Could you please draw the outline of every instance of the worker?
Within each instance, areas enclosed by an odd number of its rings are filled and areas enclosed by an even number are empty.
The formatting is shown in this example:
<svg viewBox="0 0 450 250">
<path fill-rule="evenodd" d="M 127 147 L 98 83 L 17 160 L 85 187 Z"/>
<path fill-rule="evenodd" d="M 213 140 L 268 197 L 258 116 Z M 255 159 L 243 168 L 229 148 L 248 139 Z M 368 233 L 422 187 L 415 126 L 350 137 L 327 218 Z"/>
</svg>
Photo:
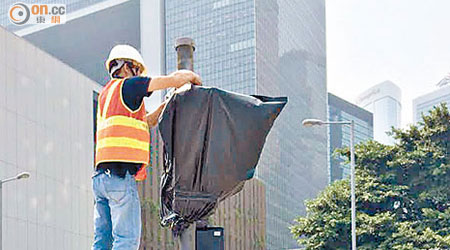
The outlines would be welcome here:
<svg viewBox="0 0 450 250">
<path fill-rule="evenodd" d="M 128 45 L 117 45 L 111 51 L 105 65 L 111 78 L 100 93 L 98 103 L 95 166 L 95 171 L 93 177 L 93 190 L 95 202 L 94 213 L 94 240 L 92 249 L 134 250 L 139 248 L 141 229 L 141 213 L 136 181 L 146 179 L 146 167 L 149 162 L 149 146 L 150 140 L 149 125 L 155 125 L 159 115 L 164 107 L 163 102 L 154 113 L 147 114 L 143 100 L 145 96 L 150 96 L 153 91 L 169 88 L 177 88 L 187 83 L 201 85 L 201 78 L 190 70 L 180 70 L 166 76 L 148 77 L 146 67 L 142 57 L 136 49 Z"/>
</svg>

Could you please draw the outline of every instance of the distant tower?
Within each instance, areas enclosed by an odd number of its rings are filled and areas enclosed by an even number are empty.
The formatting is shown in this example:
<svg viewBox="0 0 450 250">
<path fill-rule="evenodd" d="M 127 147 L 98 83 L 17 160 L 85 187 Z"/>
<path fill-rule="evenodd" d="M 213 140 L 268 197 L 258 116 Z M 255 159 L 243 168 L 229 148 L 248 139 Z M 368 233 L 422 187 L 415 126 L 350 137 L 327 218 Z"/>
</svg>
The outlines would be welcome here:
<svg viewBox="0 0 450 250">
<path fill-rule="evenodd" d="M 418 97 L 413 100 L 413 118 L 414 124 L 422 120 L 421 114 L 426 115 L 434 107 L 440 105 L 440 103 L 446 103 L 448 108 L 450 107 L 450 72 L 440 81 L 436 85 L 438 89 Z"/>
<path fill-rule="evenodd" d="M 373 113 L 374 139 L 379 142 L 390 145 L 394 144 L 395 140 L 386 134 L 387 132 L 391 131 L 391 127 L 400 127 L 401 121 L 401 90 L 397 85 L 390 81 L 385 81 L 372 87 L 360 94 L 356 101 L 357 105 L 358 105 Z"/>
<path fill-rule="evenodd" d="M 373 139 L 373 114 L 366 110 L 335 95 L 328 93 L 328 120 L 333 121 L 355 120 L 355 143 L 357 144 Z M 329 166 L 329 181 L 330 183 L 336 180 L 344 179 L 350 176 L 350 165 L 345 163 L 346 157 L 338 155 L 333 155 L 336 149 L 350 146 L 350 134 L 351 134 L 349 126 L 328 126 L 328 134 Z"/>
<path fill-rule="evenodd" d="M 440 87 L 449 86 L 450 84 L 450 73 L 448 73 L 443 79 L 436 84 L 436 86 Z"/>
</svg>

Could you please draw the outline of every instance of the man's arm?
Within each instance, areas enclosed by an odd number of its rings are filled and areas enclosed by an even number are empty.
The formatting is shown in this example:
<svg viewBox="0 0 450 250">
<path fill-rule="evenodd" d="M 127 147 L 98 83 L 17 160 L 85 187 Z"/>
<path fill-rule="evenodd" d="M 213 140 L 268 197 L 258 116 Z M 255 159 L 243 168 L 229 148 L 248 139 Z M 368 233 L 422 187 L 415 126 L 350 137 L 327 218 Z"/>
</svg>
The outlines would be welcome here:
<svg viewBox="0 0 450 250">
<path fill-rule="evenodd" d="M 149 127 L 149 128 L 153 127 L 157 124 L 158 120 L 159 117 L 162 111 L 167 103 L 166 101 L 162 103 L 161 103 L 159 107 L 154 112 L 146 114 L 146 120 Z"/>
<path fill-rule="evenodd" d="M 155 90 L 165 89 L 175 87 L 173 88 L 178 88 L 187 83 L 193 83 L 191 84 L 201 85 L 202 83 L 200 76 L 193 72 L 188 70 L 179 70 L 167 76 L 162 76 L 152 77 L 148 88 L 148 92 L 151 92 Z"/>
<path fill-rule="evenodd" d="M 176 88 L 180 87 L 185 84 L 190 82 L 194 84 L 201 85 L 201 80 L 199 76 L 193 72 L 188 70 L 179 70 L 167 76 L 159 76 L 151 78 L 149 77 L 134 77 L 126 79 L 124 83 L 122 91 L 124 103 L 132 110 L 135 111 L 140 107 L 145 96 L 149 97 L 154 90 L 163 89 L 174 87 Z"/>
</svg>

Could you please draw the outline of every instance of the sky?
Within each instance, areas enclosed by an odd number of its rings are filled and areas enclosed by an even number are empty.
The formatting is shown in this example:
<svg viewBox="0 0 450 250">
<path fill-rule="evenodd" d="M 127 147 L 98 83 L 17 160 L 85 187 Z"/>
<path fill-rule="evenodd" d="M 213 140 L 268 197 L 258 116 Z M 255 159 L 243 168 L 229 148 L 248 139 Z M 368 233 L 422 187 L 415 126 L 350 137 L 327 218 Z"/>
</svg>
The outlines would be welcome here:
<svg viewBox="0 0 450 250">
<path fill-rule="evenodd" d="M 412 100 L 419 96 L 437 89 L 436 84 L 450 72 L 450 0 L 326 0 L 327 72 L 328 91 L 350 102 L 354 102 L 359 94 L 374 85 L 389 79 L 402 89 L 402 126 L 412 123 Z"/>
</svg>

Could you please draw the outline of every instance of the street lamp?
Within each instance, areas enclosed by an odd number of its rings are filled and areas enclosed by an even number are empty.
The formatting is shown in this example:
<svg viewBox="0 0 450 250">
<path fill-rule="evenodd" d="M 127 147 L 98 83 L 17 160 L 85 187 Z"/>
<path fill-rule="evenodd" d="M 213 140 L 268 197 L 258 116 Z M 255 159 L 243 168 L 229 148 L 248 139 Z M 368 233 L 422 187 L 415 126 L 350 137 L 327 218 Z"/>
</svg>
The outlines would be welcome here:
<svg viewBox="0 0 450 250">
<path fill-rule="evenodd" d="M 29 178 L 30 177 L 30 173 L 28 172 L 22 172 L 13 177 L 4 179 L 5 180 L 0 180 L 0 250 L 2 249 L 2 186 L 4 183 L 16 180 Z"/>
<path fill-rule="evenodd" d="M 351 221 L 352 243 L 352 250 L 356 250 L 356 209 L 355 186 L 355 164 L 354 133 L 354 120 L 348 121 L 324 121 L 316 119 L 306 119 L 302 121 L 303 126 L 307 127 L 327 125 L 331 125 L 335 124 L 340 125 L 346 125 L 350 126 L 350 133 L 351 133 L 350 137 L 351 169 Z"/>
</svg>

